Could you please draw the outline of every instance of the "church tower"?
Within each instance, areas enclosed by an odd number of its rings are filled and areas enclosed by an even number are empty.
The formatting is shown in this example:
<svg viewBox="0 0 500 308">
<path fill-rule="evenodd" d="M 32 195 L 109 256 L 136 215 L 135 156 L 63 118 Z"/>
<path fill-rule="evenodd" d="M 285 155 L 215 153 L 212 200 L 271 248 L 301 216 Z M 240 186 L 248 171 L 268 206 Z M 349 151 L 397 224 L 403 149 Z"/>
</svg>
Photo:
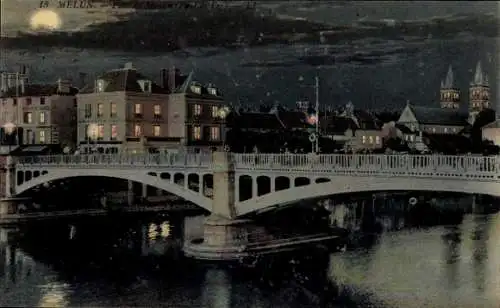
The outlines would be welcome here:
<svg viewBox="0 0 500 308">
<path fill-rule="evenodd" d="M 490 91 L 489 82 L 487 76 L 483 72 L 480 61 L 476 66 L 475 72 L 473 80 L 470 85 L 469 92 L 469 123 L 473 123 L 478 113 L 485 109 L 491 108 L 490 103 Z"/>
<path fill-rule="evenodd" d="M 459 109 L 460 94 L 459 90 L 454 85 L 454 79 L 452 67 L 450 66 L 447 73 L 446 78 L 441 83 L 440 96 L 440 100 L 441 108 L 454 109 Z"/>
</svg>

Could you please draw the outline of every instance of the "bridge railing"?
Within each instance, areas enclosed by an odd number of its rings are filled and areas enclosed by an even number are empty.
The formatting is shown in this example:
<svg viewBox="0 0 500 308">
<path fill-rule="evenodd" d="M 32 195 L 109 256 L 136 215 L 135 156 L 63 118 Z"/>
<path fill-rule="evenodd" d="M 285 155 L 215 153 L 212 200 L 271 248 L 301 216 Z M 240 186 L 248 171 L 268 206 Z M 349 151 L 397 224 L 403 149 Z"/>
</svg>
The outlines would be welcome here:
<svg viewBox="0 0 500 308">
<path fill-rule="evenodd" d="M 340 154 L 311 155 L 307 154 L 232 154 L 232 158 L 235 168 L 241 170 L 269 170 L 294 171 L 347 174 L 351 173 L 360 174 L 402 175 L 417 176 L 429 176 L 498 178 L 500 174 L 500 156 L 455 156 L 433 155 L 386 155 Z"/>
<path fill-rule="evenodd" d="M 160 166 L 209 167 L 212 162 L 212 155 L 208 154 L 191 154 L 181 153 L 153 154 L 128 154 L 108 154 L 86 155 L 60 155 L 34 156 L 18 157 L 17 164 L 21 166 L 26 165 L 32 166 L 33 165 L 70 166 L 77 166 L 81 168 L 86 166 L 90 168 L 97 166 L 107 166 L 111 167 L 116 166 Z"/>
</svg>

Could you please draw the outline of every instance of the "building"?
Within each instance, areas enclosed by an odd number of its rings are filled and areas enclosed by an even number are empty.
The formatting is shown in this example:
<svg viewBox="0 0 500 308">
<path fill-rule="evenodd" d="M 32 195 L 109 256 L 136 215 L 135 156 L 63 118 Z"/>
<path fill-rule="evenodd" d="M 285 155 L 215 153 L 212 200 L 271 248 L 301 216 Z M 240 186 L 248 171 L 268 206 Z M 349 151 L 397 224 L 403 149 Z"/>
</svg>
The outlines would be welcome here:
<svg viewBox="0 0 500 308">
<path fill-rule="evenodd" d="M 185 76 L 181 75 L 179 71 L 174 68 L 169 70 L 166 78 L 164 87 L 168 89 L 170 94 L 169 98 L 170 102 L 168 112 L 172 121 L 168 124 L 169 130 L 169 135 L 180 138 L 182 145 L 196 152 L 205 151 L 222 150 L 225 137 L 225 118 L 229 112 L 226 106 L 221 92 L 212 84 L 203 85 L 199 82 L 195 81 L 193 72 Z"/>
<path fill-rule="evenodd" d="M 55 84 L 30 84 L 26 75 L 15 74 L 16 81 L 12 81 L 12 74 L 2 74 L 2 89 L 0 109 L 0 132 L 2 143 L 9 146 L 16 145 L 38 145 L 55 146 L 68 151 L 75 149 L 76 125 L 76 94 L 78 90 L 71 86 L 71 82 L 59 79 Z"/>
<path fill-rule="evenodd" d="M 320 120 L 322 135 L 337 142 L 344 144 L 344 149 L 350 151 L 371 151 L 379 149 L 383 147 L 383 133 L 381 129 L 381 123 L 369 112 L 355 108 L 351 101 L 345 107 L 343 111 L 338 114 L 331 113 Z"/>
<path fill-rule="evenodd" d="M 499 146 L 500 146 L 500 119 L 498 119 L 482 127 L 482 139 L 491 141 L 494 145 Z"/>
<path fill-rule="evenodd" d="M 476 67 L 474 76 L 469 89 L 469 123 L 473 124 L 477 115 L 483 110 L 487 109 L 491 109 L 490 98 L 490 90 L 488 78 L 486 74 L 482 70 L 481 62 L 478 62 Z"/>
<path fill-rule="evenodd" d="M 154 82 L 152 78 L 142 75 L 130 62 L 122 68 L 109 71 L 98 77 L 94 83 L 83 88 L 78 95 L 78 142 L 83 153 L 96 151 L 106 153 L 113 153 L 119 151 L 139 152 L 176 151 L 182 146 L 195 147 L 194 152 L 202 149 L 222 146 L 223 136 L 221 132 L 224 121 L 224 107 L 221 92 L 211 85 L 205 87 L 193 80 L 193 73 L 186 76 L 176 69 L 161 69 L 161 83 Z"/>
<path fill-rule="evenodd" d="M 105 153 L 114 153 L 120 151 L 150 151 L 156 148 L 174 146 L 181 141 L 169 138 L 169 129 L 168 124 L 172 115 L 168 111 L 168 91 L 156 83 L 150 78 L 143 75 L 136 70 L 131 63 L 127 63 L 123 68 L 106 72 L 100 76 L 92 83 L 85 86 L 77 96 L 78 106 L 78 144 L 82 153 L 98 152 Z"/>
<path fill-rule="evenodd" d="M 468 104 L 467 113 L 460 110 L 460 102 L 461 98 L 459 89 L 455 87 L 454 82 L 453 69 L 449 67 L 445 80 L 441 82 L 440 97 L 440 107 L 428 107 L 418 106 L 408 103 L 404 108 L 397 122 L 397 126 L 403 134 L 406 141 L 409 142 L 410 147 L 422 150 L 427 148 L 424 142 L 423 133 L 429 134 L 457 134 L 464 131 L 464 129 L 473 124 L 478 114 L 486 109 L 490 108 L 488 79 L 483 72 L 480 61 L 478 62 L 475 71 L 469 90 Z M 408 129 L 401 129 L 403 125 Z"/>
<path fill-rule="evenodd" d="M 441 108 L 454 109 L 459 109 L 460 101 L 460 93 L 459 89 L 454 86 L 454 79 L 452 67 L 450 66 L 447 73 L 445 80 L 442 81 L 440 91 L 440 102 Z"/>
</svg>

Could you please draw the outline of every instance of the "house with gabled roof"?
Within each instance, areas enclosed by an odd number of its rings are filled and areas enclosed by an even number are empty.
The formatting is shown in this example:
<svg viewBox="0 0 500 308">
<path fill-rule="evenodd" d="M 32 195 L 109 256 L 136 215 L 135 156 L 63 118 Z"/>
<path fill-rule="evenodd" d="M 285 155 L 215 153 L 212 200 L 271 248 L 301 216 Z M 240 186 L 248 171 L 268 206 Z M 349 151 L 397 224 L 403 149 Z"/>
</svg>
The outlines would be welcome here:
<svg viewBox="0 0 500 308">
<path fill-rule="evenodd" d="M 30 82 L 27 74 L 13 73 L 1 73 L 0 111 L 0 141 L 2 145 L 0 150 L 3 154 L 6 148 L 13 151 L 18 146 L 23 146 L 23 152 L 29 151 L 34 155 L 41 154 L 51 149 L 61 151 L 66 148 L 66 152 L 75 148 L 76 122 L 76 100 L 75 95 L 78 91 L 69 81 L 61 79 L 54 83 L 46 84 L 36 84 Z"/>
<path fill-rule="evenodd" d="M 229 112 L 221 92 L 215 85 L 209 84 L 203 85 L 195 79 L 194 72 L 190 72 L 187 76 L 179 76 L 179 72 L 170 75 L 165 86 L 171 91 L 170 96 L 169 113 L 174 115 L 171 124 L 169 124 L 169 134 L 181 137 L 183 145 L 187 146 L 196 151 L 203 151 L 222 150 L 225 137 L 225 118 Z M 170 81 L 174 78 L 182 82 L 177 85 Z"/>
<path fill-rule="evenodd" d="M 203 86 L 194 80 L 192 71 L 189 75 L 182 75 L 178 69 L 161 70 L 161 80 L 159 84 L 151 78 L 140 73 L 131 63 L 127 63 L 123 68 L 112 70 L 104 73 L 92 83 L 85 86 L 78 95 L 78 142 L 83 153 L 94 151 L 109 153 L 120 151 L 173 151 L 181 147 L 190 146 L 206 148 L 221 145 L 223 137 L 221 127 L 224 123 L 223 108 L 223 100 L 220 92 L 213 86 Z"/>
<path fill-rule="evenodd" d="M 350 101 L 340 114 L 331 114 L 324 117 L 320 120 L 321 131 L 323 135 L 335 141 L 344 143 L 344 148 L 351 151 L 373 150 L 383 147 L 381 124 L 375 116 L 369 112 L 360 109 L 356 109 Z"/>
</svg>

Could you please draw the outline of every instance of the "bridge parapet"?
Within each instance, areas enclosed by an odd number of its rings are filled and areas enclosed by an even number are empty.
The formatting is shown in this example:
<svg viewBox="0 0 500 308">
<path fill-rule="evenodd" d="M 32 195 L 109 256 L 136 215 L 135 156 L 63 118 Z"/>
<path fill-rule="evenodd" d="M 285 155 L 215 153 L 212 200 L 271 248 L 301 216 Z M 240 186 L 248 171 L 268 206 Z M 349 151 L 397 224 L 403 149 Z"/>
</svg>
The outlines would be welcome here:
<svg viewBox="0 0 500 308">
<path fill-rule="evenodd" d="M 235 170 L 255 172 L 281 172 L 317 173 L 329 175 L 392 176 L 405 176 L 438 177 L 493 180 L 498 181 L 500 177 L 500 156 L 471 156 L 417 155 L 380 155 L 346 154 L 319 155 L 303 154 L 233 154 Z"/>
<path fill-rule="evenodd" d="M 169 154 L 109 154 L 87 155 L 61 155 L 35 156 L 19 157 L 16 163 L 16 168 L 22 169 L 31 168 L 34 166 L 44 166 L 68 168 L 76 167 L 79 168 L 93 168 L 134 167 L 138 168 L 153 167 L 190 167 L 204 169 L 212 166 L 212 154 L 189 154 L 171 153 Z"/>
</svg>

